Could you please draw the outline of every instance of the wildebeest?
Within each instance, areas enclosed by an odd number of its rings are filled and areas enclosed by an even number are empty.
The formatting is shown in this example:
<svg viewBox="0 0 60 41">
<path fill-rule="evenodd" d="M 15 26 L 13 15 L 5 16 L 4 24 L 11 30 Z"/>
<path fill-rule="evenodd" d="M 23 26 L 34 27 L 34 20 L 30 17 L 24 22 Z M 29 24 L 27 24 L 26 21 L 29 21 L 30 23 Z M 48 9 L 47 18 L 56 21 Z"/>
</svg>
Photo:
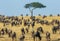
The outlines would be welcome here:
<svg viewBox="0 0 60 41">
<path fill-rule="evenodd" d="M 35 33 L 33 30 L 32 35 L 32 36 L 34 40 L 35 41 L 36 38 L 36 41 L 38 37 L 39 39 L 39 41 L 43 38 L 41 37 L 39 31 L 38 33 L 38 29 Z"/>
<path fill-rule="evenodd" d="M 24 19 L 24 26 L 27 26 L 27 20 Z"/>
<path fill-rule="evenodd" d="M 6 35 L 8 33 L 8 29 L 6 27 L 5 29 Z"/>
<path fill-rule="evenodd" d="M 16 25 L 14 21 L 11 23 L 11 26 L 15 26 Z"/>
<path fill-rule="evenodd" d="M 54 35 L 59 29 L 60 31 L 60 26 L 58 25 L 59 26 L 54 26 L 52 29 Z"/>
<path fill-rule="evenodd" d="M 31 16 L 30 19 L 33 21 L 35 21 L 35 16 Z"/>
<path fill-rule="evenodd" d="M 26 28 L 26 32 L 28 33 L 29 32 L 29 28 Z"/>
<path fill-rule="evenodd" d="M 1 35 L 4 35 L 5 33 L 3 27 L 1 30 Z"/>
<path fill-rule="evenodd" d="M 20 41 L 24 41 L 25 37 L 25 36 L 26 35 L 22 34 L 19 39 Z"/>
<path fill-rule="evenodd" d="M 16 32 L 15 31 L 12 35 L 12 41 L 14 41 L 15 40 L 16 41 Z"/>
<path fill-rule="evenodd" d="M 55 26 L 52 28 L 53 33 L 54 35 L 57 31 L 57 26 Z"/>
<path fill-rule="evenodd" d="M 32 27 L 33 29 L 35 25 L 35 21 L 33 21 L 31 25 L 32 25 Z"/>
<path fill-rule="evenodd" d="M 47 17 L 45 14 L 43 17 L 43 19 Z"/>
<path fill-rule="evenodd" d="M 42 27 L 38 27 L 37 30 L 43 33 L 44 33 L 43 28 Z"/>
<path fill-rule="evenodd" d="M 8 20 L 3 20 L 3 24 L 4 22 L 3 26 L 9 25 L 10 23 L 10 21 Z"/>
<path fill-rule="evenodd" d="M 30 21 L 28 21 L 27 24 L 28 27 L 30 27 Z"/>
<path fill-rule="evenodd" d="M 17 21 L 13 21 L 11 24 L 11 26 L 15 26 L 19 25 L 19 22 Z"/>
<path fill-rule="evenodd" d="M 22 34 L 25 34 L 25 31 L 23 27 L 21 30 Z"/>
<path fill-rule="evenodd" d="M 48 32 L 46 32 L 46 37 L 47 41 L 50 41 L 50 33 Z"/>
<path fill-rule="evenodd" d="M 8 36 L 11 37 L 12 37 L 12 30 L 8 30 Z"/>
</svg>

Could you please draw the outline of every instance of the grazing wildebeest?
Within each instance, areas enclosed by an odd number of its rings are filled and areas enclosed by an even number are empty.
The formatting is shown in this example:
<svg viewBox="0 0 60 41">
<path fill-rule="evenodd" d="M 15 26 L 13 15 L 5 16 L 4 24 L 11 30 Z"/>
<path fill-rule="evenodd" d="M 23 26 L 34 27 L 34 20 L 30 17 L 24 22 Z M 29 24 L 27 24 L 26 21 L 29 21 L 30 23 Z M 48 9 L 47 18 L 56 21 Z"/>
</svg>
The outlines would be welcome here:
<svg viewBox="0 0 60 41">
<path fill-rule="evenodd" d="M 19 23 L 17 20 L 15 24 L 17 25 L 15 26 L 19 25 Z"/>
<path fill-rule="evenodd" d="M 6 35 L 8 33 L 8 29 L 6 27 L 5 29 Z"/>
<path fill-rule="evenodd" d="M 20 41 L 24 41 L 25 37 L 25 36 L 26 35 L 22 34 L 19 39 Z"/>
<path fill-rule="evenodd" d="M 35 16 L 31 16 L 30 19 L 33 21 L 35 21 Z"/>
<path fill-rule="evenodd" d="M 44 20 L 44 24 L 49 25 L 49 22 L 46 20 Z"/>
<path fill-rule="evenodd" d="M 47 17 L 45 14 L 43 17 L 43 19 Z"/>
<path fill-rule="evenodd" d="M 24 19 L 24 26 L 28 25 L 27 24 L 27 20 Z"/>
<path fill-rule="evenodd" d="M 27 34 L 29 32 L 29 28 L 27 26 L 26 30 Z"/>
<path fill-rule="evenodd" d="M 33 29 L 32 33 L 32 37 L 34 40 L 35 41 L 35 31 Z"/>
<path fill-rule="evenodd" d="M 31 25 L 32 25 L 32 27 L 33 29 L 35 25 L 35 21 L 33 21 Z"/>
<path fill-rule="evenodd" d="M 28 21 L 27 24 L 28 27 L 30 27 L 30 21 Z"/>
<path fill-rule="evenodd" d="M 16 32 L 15 31 L 12 35 L 12 41 L 14 41 L 15 40 L 16 41 Z"/>
<path fill-rule="evenodd" d="M 40 22 L 43 26 L 44 23 L 44 20 L 40 20 Z"/>
<path fill-rule="evenodd" d="M 23 27 L 21 30 L 22 34 L 25 34 L 25 31 Z"/>
<path fill-rule="evenodd" d="M 16 25 L 15 22 L 12 22 L 11 25 L 12 26 Z"/>
<path fill-rule="evenodd" d="M 55 26 L 52 28 L 53 33 L 54 35 L 57 31 L 57 26 Z"/>
<path fill-rule="evenodd" d="M 21 26 L 22 24 L 22 20 L 20 18 L 18 21 Z"/>
<path fill-rule="evenodd" d="M 58 29 L 60 35 L 60 25 L 59 23 L 57 30 Z"/>
<path fill-rule="evenodd" d="M 41 37 L 39 31 L 38 33 L 38 29 L 35 33 L 33 30 L 32 35 L 32 36 L 34 40 L 35 41 L 35 37 L 36 38 L 39 38 L 39 41 L 43 38 Z M 36 39 L 36 40 L 37 40 L 38 39 Z"/>
<path fill-rule="evenodd" d="M 38 17 L 36 20 L 37 23 L 40 23 L 40 19 Z"/>
<path fill-rule="evenodd" d="M 44 28 L 40 27 L 38 28 L 37 29 L 37 30 L 43 33 L 44 33 L 43 29 Z"/>
<path fill-rule="evenodd" d="M 8 20 L 3 20 L 4 25 L 3 26 L 9 25 L 10 21 Z"/>
<path fill-rule="evenodd" d="M 14 21 L 10 24 L 13 26 L 15 26 L 19 25 L 19 22 L 18 21 Z"/>
<path fill-rule="evenodd" d="M 4 35 L 5 33 L 3 27 L 1 30 L 1 34 Z"/>
<path fill-rule="evenodd" d="M 55 26 L 52 28 L 53 34 L 57 32 L 59 29 L 60 31 L 60 25 L 56 26 Z"/>
<path fill-rule="evenodd" d="M 56 25 L 57 24 L 60 24 L 60 22 L 57 20 L 55 20 Z"/>
<path fill-rule="evenodd" d="M 12 35 L 12 30 L 8 30 L 8 36 L 11 37 Z"/>
<path fill-rule="evenodd" d="M 48 32 L 46 32 L 46 37 L 47 41 L 50 41 L 50 33 Z"/>
</svg>

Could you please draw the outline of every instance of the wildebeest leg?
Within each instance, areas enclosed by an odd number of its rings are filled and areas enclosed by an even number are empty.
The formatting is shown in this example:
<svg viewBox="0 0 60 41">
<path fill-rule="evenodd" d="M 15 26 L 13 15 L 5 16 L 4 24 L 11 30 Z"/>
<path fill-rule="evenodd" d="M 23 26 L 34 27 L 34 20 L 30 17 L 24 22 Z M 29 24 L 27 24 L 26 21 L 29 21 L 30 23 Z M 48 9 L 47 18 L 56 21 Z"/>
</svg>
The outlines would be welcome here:
<svg viewBox="0 0 60 41">
<path fill-rule="evenodd" d="M 16 41 L 17 41 L 16 37 L 15 40 Z"/>
<path fill-rule="evenodd" d="M 44 33 L 42 29 L 41 31 L 43 33 Z"/>
<path fill-rule="evenodd" d="M 5 22 L 4 25 L 2 26 L 5 26 Z"/>
<path fill-rule="evenodd" d="M 12 41 L 16 41 L 16 38 L 13 38 Z"/>
<path fill-rule="evenodd" d="M 35 37 L 33 37 L 33 40 L 35 41 Z"/>
<path fill-rule="evenodd" d="M 14 38 L 12 38 L 12 41 L 14 41 Z"/>
<path fill-rule="evenodd" d="M 53 34 L 57 33 L 56 32 L 56 30 L 53 30 Z"/>
<path fill-rule="evenodd" d="M 56 34 L 56 30 L 55 29 L 54 34 Z"/>
<path fill-rule="evenodd" d="M 52 30 L 52 31 L 54 35 L 54 30 Z"/>
<path fill-rule="evenodd" d="M 41 36 L 37 37 L 39 38 L 39 41 L 41 40 Z"/>
</svg>

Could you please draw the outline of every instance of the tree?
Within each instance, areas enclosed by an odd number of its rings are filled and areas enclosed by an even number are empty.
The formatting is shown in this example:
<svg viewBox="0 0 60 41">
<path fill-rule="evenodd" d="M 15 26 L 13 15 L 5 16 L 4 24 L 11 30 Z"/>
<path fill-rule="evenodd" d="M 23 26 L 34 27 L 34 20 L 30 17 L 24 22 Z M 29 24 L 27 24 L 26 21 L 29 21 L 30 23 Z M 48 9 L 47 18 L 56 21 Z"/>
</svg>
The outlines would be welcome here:
<svg viewBox="0 0 60 41">
<path fill-rule="evenodd" d="M 42 4 L 38 2 L 31 2 L 33 3 L 26 4 L 24 7 L 29 9 L 30 13 L 31 11 L 31 16 L 33 16 L 33 10 L 35 10 L 37 8 L 43 8 L 47 7 Z"/>
<path fill-rule="evenodd" d="M 39 13 L 38 16 L 41 16 Z"/>
<path fill-rule="evenodd" d="M 23 16 L 23 14 L 20 15 Z"/>
<path fill-rule="evenodd" d="M 53 16 L 51 13 L 50 16 Z"/>
<path fill-rule="evenodd" d="M 28 14 L 25 15 L 28 16 Z"/>
<path fill-rule="evenodd" d="M 60 16 L 60 14 L 56 15 L 59 16 Z"/>
</svg>

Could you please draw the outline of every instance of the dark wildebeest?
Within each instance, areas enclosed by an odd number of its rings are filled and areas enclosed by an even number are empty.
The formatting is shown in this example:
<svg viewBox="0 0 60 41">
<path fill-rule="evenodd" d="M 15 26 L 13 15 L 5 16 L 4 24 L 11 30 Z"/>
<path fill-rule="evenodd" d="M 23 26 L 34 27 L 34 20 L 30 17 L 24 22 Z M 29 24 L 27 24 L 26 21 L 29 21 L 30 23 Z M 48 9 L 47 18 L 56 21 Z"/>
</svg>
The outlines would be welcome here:
<svg viewBox="0 0 60 41">
<path fill-rule="evenodd" d="M 16 25 L 15 22 L 12 22 L 11 25 L 12 26 Z"/>
<path fill-rule="evenodd" d="M 4 22 L 3 26 L 9 25 L 10 21 L 8 20 L 3 20 L 3 24 Z"/>
<path fill-rule="evenodd" d="M 24 19 L 24 26 L 28 25 L 27 24 L 27 20 Z"/>
<path fill-rule="evenodd" d="M 43 29 L 44 28 L 40 27 L 38 28 L 37 29 L 37 30 L 43 33 L 44 33 Z"/>
<path fill-rule="evenodd" d="M 1 30 L 1 34 L 4 35 L 5 33 L 3 27 Z"/>
<path fill-rule="evenodd" d="M 35 21 L 35 16 L 31 16 L 30 19 L 33 21 Z"/>
<path fill-rule="evenodd" d="M 26 28 L 26 32 L 28 33 L 29 32 L 29 28 Z"/>
<path fill-rule="evenodd" d="M 34 40 L 35 41 L 35 38 L 40 38 L 39 39 L 39 41 L 40 41 L 42 37 L 41 37 L 39 32 L 38 31 L 37 29 L 36 34 L 33 30 L 32 35 L 32 36 Z M 38 39 L 36 39 L 36 40 L 37 40 Z"/>
<path fill-rule="evenodd" d="M 60 31 L 60 26 L 58 25 L 59 26 L 54 26 L 52 29 L 54 35 L 59 29 Z"/>
<path fill-rule="evenodd" d="M 19 22 L 15 21 L 11 23 L 12 26 L 16 26 L 19 25 Z"/>
<path fill-rule="evenodd" d="M 6 27 L 5 29 L 6 35 L 8 33 L 8 29 Z"/>
<path fill-rule="evenodd" d="M 22 34 L 25 34 L 25 31 L 23 27 L 21 30 Z"/>
<path fill-rule="evenodd" d="M 22 24 L 22 20 L 20 18 L 18 21 L 21 26 Z"/>
<path fill-rule="evenodd" d="M 45 14 L 43 17 L 43 19 L 47 17 Z"/>
<path fill-rule="evenodd" d="M 58 29 L 60 35 L 60 25 L 59 23 L 57 30 Z"/>
<path fill-rule="evenodd" d="M 44 24 L 49 25 L 49 22 L 46 20 L 44 20 Z"/>
<path fill-rule="evenodd" d="M 37 18 L 36 21 L 38 23 L 40 23 L 40 19 Z"/>
<path fill-rule="evenodd" d="M 22 34 L 19 39 L 20 41 L 24 41 L 25 37 L 25 36 L 26 35 Z"/>
<path fill-rule="evenodd" d="M 46 37 L 47 41 L 50 41 L 50 33 L 48 32 L 46 32 Z"/>
<path fill-rule="evenodd" d="M 35 25 L 35 21 L 33 21 L 31 25 L 32 25 L 32 27 L 33 29 Z"/>
<path fill-rule="evenodd" d="M 12 35 L 12 41 L 14 41 L 15 40 L 16 41 L 16 32 L 15 31 Z"/>
<path fill-rule="evenodd" d="M 57 31 L 57 26 L 55 26 L 52 28 L 53 33 L 54 35 Z"/>
<path fill-rule="evenodd" d="M 44 20 L 40 20 L 40 22 L 43 26 L 44 23 Z"/>
<path fill-rule="evenodd" d="M 30 21 L 28 21 L 27 24 L 28 27 L 30 27 Z"/>
<path fill-rule="evenodd" d="M 11 37 L 12 35 L 12 30 L 9 30 L 8 32 L 8 36 Z"/>
</svg>

